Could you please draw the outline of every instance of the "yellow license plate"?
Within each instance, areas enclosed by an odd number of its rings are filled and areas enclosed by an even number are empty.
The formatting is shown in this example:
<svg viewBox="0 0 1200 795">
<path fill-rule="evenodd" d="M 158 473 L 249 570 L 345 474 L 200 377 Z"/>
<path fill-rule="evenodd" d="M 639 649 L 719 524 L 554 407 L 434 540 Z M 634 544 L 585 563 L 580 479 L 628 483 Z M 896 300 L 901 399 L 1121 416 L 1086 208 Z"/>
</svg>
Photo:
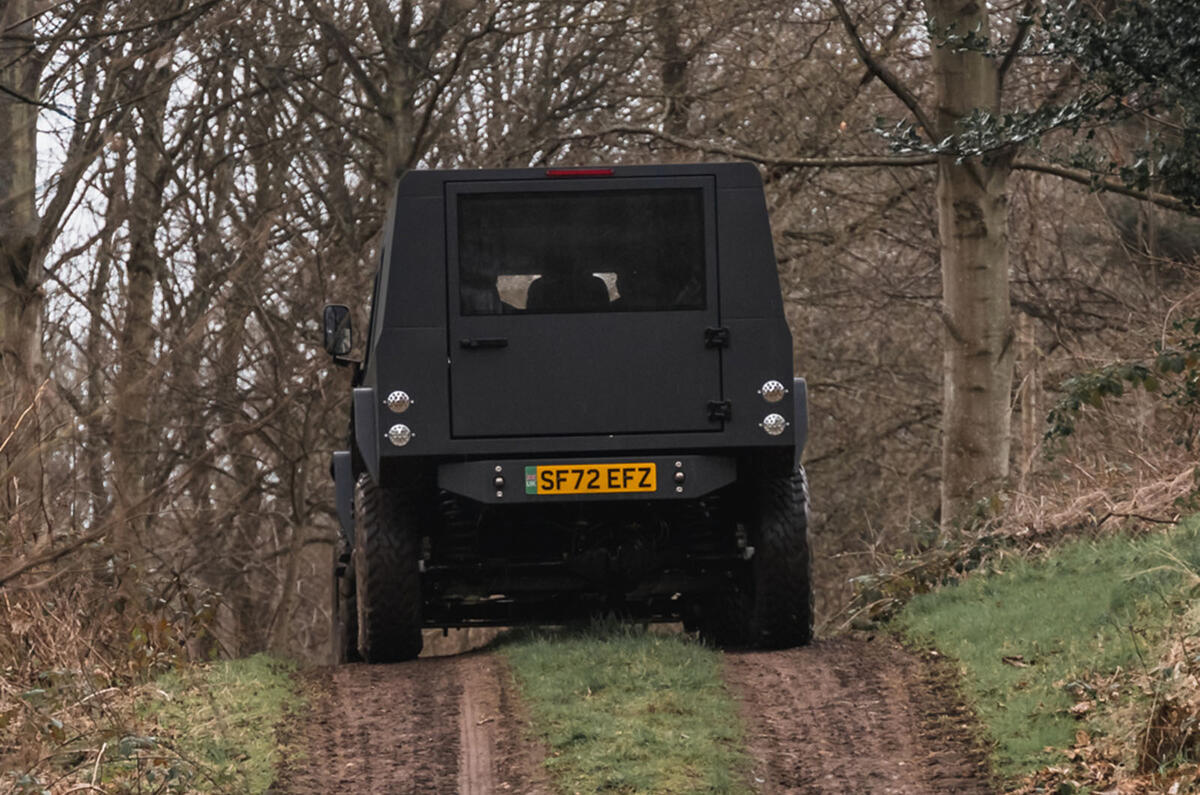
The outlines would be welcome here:
<svg viewBox="0 0 1200 795">
<path fill-rule="evenodd" d="M 532 495 L 583 494 L 596 494 L 626 492 L 654 492 L 657 488 L 657 469 L 654 463 L 619 463 L 615 464 L 594 464 L 529 466 L 525 467 L 525 492 Z"/>
</svg>

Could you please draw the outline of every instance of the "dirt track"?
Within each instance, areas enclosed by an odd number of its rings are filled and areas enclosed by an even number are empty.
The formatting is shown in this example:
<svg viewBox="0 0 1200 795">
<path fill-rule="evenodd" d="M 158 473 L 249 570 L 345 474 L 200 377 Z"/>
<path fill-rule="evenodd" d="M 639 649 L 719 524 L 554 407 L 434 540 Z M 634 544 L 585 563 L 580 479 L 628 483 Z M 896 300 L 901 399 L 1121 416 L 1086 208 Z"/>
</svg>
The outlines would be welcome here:
<svg viewBox="0 0 1200 795">
<path fill-rule="evenodd" d="M 333 793 L 458 793 L 485 795 L 492 792 L 547 793 L 553 791 L 540 767 L 543 752 L 529 744 L 508 668 L 500 657 L 473 652 L 455 657 L 422 659 L 411 663 L 383 666 L 351 665 L 322 670 L 310 679 L 312 713 L 298 718 L 287 741 L 289 754 L 273 792 L 306 795 Z"/>
<path fill-rule="evenodd" d="M 883 640 L 837 639 L 794 651 L 727 654 L 726 678 L 732 692 L 741 700 L 748 747 L 754 760 L 752 787 L 761 793 L 990 793 L 981 751 L 968 741 L 970 716 L 953 700 L 946 670 Z M 510 674 L 501 657 L 477 652 L 392 666 L 354 665 L 320 671 L 310 678 L 312 714 L 298 718 L 287 741 L 290 751 L 274 792 L 301 795 L 336 792 L 377 793 L 548 793 L 554 791 L 540 766 L 545 751 L 530 742 Z"/>
<path fill-rule="evenodd" d="M 726 655 L 726 681 L 741 702 L 747 743 L 754 761 L 754 787 L 762 793 L 987 793 L 993 791 L 986 774 L 985 756 L 971 741 L 971 715 L 954 699 L 948 671 L 901 649 L 894 641 L 879 638 L 872 640 L 840 639 L 818 642 L 808 648 L 779 652 L 751 652 Z"/>
</svg>

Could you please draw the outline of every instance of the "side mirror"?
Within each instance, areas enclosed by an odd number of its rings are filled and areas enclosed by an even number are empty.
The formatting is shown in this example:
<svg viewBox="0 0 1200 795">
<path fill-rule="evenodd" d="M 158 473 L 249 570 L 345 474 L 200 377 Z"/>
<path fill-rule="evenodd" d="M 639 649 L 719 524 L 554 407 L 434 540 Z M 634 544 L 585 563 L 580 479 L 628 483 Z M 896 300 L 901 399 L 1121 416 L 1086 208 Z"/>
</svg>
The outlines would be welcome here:
<svg viewBox="0 0 1200 795">
<path fill-rule="evenodd" d="M 351 352 L 353 339 L 349 307 L 343 305 L 329 304 L 324 307 L 323 323 L 324 329 L 324 348 L 331 355 L 335 357 L 345 357 Z"/>
</svg>

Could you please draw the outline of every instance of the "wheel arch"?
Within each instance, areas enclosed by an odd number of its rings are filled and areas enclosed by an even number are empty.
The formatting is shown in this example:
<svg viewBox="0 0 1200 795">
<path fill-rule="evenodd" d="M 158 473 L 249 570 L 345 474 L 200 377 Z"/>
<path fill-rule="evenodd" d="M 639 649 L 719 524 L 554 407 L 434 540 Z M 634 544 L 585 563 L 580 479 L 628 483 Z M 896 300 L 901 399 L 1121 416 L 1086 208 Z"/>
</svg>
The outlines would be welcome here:
<svg viewBox="0 0 1200 795">
<path fill-rule="evenodd" d="M 793 388 L 793 420 L 795 433 L 794 456 L 793 466 L 799 467 L 804 448 L 807 442 L 808 434 L 808 400 L 806 379 L 801 377 L 795 377 Z"/>
<path fill-rule="evenodd" d="M 365 469 L 377 484 L 380 479 L 380 458 L 378 424 L 374 387 L 354 387 L 353 394 L 352 421 L 354 446 Z"/>
</svg>

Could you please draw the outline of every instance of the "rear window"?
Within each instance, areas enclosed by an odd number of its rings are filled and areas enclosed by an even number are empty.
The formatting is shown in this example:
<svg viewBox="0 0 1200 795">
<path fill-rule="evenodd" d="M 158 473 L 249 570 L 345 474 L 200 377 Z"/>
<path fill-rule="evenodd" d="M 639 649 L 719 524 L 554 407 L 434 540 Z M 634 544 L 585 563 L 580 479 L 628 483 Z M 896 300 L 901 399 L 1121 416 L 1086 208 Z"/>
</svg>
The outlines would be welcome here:
<svg viewBox="0 0 1200 795">
<path fill-rule="evenodd" d="M 701 189 L 669 189 L 487 193 L 459 194 L 457 212 L 459 262 L 460 310 L 463 315 L 696 310 L 706 309 L 703 193 Z"/>
</svg>

